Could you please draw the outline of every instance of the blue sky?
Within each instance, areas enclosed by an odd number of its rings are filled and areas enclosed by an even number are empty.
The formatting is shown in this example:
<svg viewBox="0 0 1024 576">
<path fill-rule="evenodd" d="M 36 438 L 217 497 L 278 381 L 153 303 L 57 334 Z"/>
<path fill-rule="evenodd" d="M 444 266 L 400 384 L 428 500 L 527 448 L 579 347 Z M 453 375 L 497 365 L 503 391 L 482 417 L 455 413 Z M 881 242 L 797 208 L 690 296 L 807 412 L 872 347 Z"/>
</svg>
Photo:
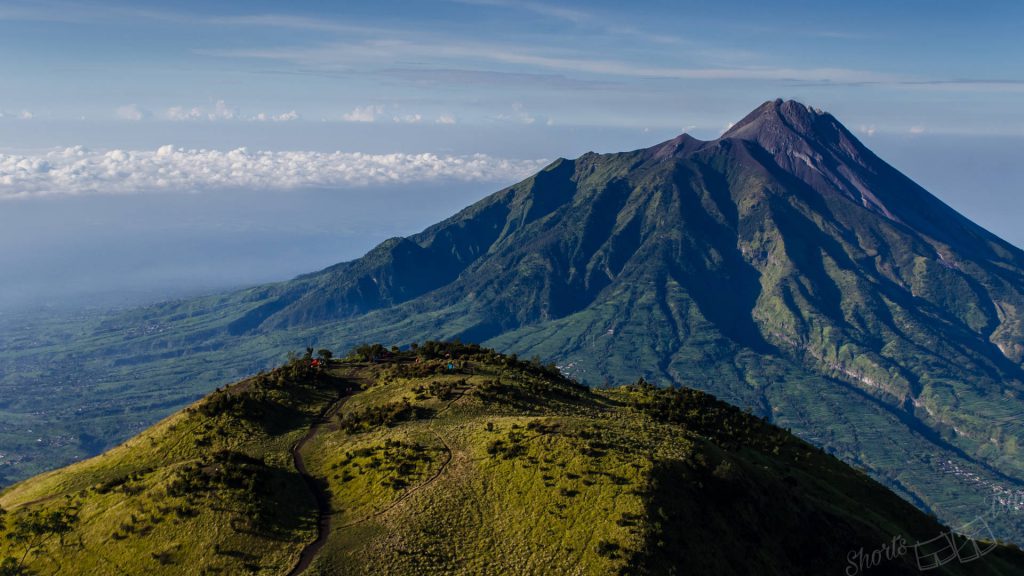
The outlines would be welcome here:
<svg viewBox="0 0 1024 576">
<path fill-rule="evenodd" d="M 220 132 L 247 134 L 238 124 L 264 123 L 263 132 L 285 131 L 281 123 L 333 123 L 335 132 L 309 130 L 311 146 L 353 149 L 369 137 L 373 147 L 403 131 L 383 130 L 380 138 L 344 127 L 357 121 L 406 125 L 407 138 L 419 145 L 467 151 L 452 134 L 469 127 L 521 124 L 535 128 L 586 127 L 674 134 L 684 129 L 710 138 L 759 102 L 776 97 L 793 97 L 833 112 L 853 128 L 876 132 L 1024 133 L 1024 68 L 1019 31 L 1024 22 L 1024 4 L 1017 2 L 730 2 L 516 2 L 509 0 L 458 0 L 402 2 L 32 2 L 0 1 L 0 75 L 0 108 L 6 116 L 0 146 L 17 148 L 32 128 L 16 121 L 22 115 L 49 126 L 46 136 L 28 137 L 29 145 L 118 144 L 107 140 L 111 133 L 135 145 L 151 144 L 130 123 L 177 123 L 171 134 L 200 143 L 201 123 L 220 122 Z M 451 130 L 426 130 L 427 123 Z M 225 144 L 211 135 L 210 145 Z"/>
<path fill-rule="evenodd" d="M 0 308 L 8 294 L 108 292 L 124 284 L 153 295 L 167 286 L 220 286 L 281 278 L 358 255 L 387 236 L 411 233 L 561 156 L 646 147 L 684 132 L 712 139 L 762 101 L 792 97 L 833 113 L 880 155 L 966 215 L 1018 245 L 1024 245 L 1018 216 L 1024 208 L 1024 105 L 1024 3 L 925 1 L 605 1 L 571 2 L 476 0 L 341 2 L 82 2 L 0 0 L 0 231 Z M 281 217 L 307 222 L 317 233 L 289 233 Z M 315 202 L 321 210 L 314 217 L 298 202 Z"/>
</svg>

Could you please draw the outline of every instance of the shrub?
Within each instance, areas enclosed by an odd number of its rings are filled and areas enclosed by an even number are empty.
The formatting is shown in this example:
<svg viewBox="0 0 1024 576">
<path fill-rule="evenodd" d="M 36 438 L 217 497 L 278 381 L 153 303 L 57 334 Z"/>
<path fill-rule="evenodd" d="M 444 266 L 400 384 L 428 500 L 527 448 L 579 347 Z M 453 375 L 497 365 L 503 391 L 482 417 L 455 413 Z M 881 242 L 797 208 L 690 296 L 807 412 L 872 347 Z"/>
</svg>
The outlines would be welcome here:
<svg viewBox="0 0 1024 576">
<path fill-rule="evenodd" d="M 601 539 L 596 546 L 596 551 L 599 556 L 610 558 L 617 558 L 619 555 L 620 546 L 618 543 L 611 541 Z"/>
<path fill-rule="evenodd" d="M 416 419 L 420 413 L 419 409 L 411 405 L 406 399 L 401 402 L 393 402 L 377 406 L 369 406 L 360 411 L 344 415 L 339 422 L 341 428 L 350 433 L 354 433 L 385 425 L 389 426 L 397 422 Z"/>
</svg>

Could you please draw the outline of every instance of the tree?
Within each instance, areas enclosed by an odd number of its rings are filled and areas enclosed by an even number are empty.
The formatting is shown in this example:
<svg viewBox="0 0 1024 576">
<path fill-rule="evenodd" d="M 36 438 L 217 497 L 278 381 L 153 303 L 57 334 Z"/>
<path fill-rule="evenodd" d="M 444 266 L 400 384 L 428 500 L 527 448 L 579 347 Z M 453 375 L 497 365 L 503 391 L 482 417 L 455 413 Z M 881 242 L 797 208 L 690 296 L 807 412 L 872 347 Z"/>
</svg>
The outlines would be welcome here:
<svg viewBox="0 0 1024 576">
<path fill-rule="evenodd" d="M 378 358 L 382 357 L 387 350 L 383 345 L 378 343 L 373 345 L 363 344 L 355 348 L 355 355 L 363 359 L 363 361 L 371 362 L 375 362 Z"/>
<path fill-rule="evenodd" d="M 321 360 L 325 363 L 329 363 L 333 357 L 333 353 L 328 349 L 324 348 L 319 350 L 317 354 L 320 360 Z"/>
<path fill-rule="evenodd" d="M 65 547 L 65 538 L 74 528 L 78 521 L 77 511 L 70 509 L 64 509 L 50 512 L 45 518 L 44 523 L 46 531 L 53 535 L 57 535 L 61 547 Z"/>
<path fill-rule="evenodd" d="M 40 511 L 34 511 L 30 514 L 18 516 L 12 524 L 11 532 L 7 534 L 7 539 L 15 544 L 24 546 L 24 551 L 20 559 L 15 562 L 13 558 L 5 559 L 4 563 L 5 573 L 20 574 L 24 569 L 27 558 L 42 542 L 45 532 L 44 524 Z"/>
<path fill-rule="evenodd" d="M 11 531 L 6 538 L 13 543 L 23 545 L 24 551 L 20 559 L 6 558 L 0 566 L 0 576 L 28 574 L 25 563 L 32 552 L 39 548 L 51 537 L 57 536 L 61 547 L 65 547 L 65 537 L 77 526 L 78 514 L 76 509 L 70 507 L 51 511 L 45 514 L 38 510 L 25 514 L 20 514 L 13 522 Z"/>
<path fill-rule="evenodd" d="M 26 576 L 31 573 L 19 563 L 18 560 L 12 557 L 5 557 L 0 563 L 0 576 Z"/>
<path fill-rule="evenodd" d="M 641 376 L 633 385 L 636 388 L 642 391 L 646 392 L 650 392 L 654 390 L 655 386 L 647 381 Z"/>
</svg>

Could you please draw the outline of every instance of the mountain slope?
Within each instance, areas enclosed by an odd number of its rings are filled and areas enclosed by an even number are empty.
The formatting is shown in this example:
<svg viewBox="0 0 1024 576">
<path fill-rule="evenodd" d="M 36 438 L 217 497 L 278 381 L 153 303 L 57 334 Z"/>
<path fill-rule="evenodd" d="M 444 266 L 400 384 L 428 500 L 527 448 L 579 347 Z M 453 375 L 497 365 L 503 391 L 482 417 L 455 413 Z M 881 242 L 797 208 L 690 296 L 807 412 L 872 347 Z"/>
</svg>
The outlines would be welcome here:
<svg viewBox="0 0 1024 576">
<path fill-rule="evenodd" d="M 7 386 L 19 392 L 16 406 L 4 408 L 22 419 L 46 405 L 57 427 L 72 416 L 89 424 L 88 439 L 124 438 L 127 426 L 195 399 L 206 382 L 223 382 L 269 365 L 297 343 L 351 346 L 363 339 L 396 342 L 443 338 L 483 341 L 501 350 L 556 362 L 569 374 L 591 385 L 643 376 L 656 384 L 697 387 L 765 417 L 866 471 L 920 507 L 951 523 L 968 522 L 992 502 L 1024 490 L 1024 460 L 1019 451 L 1024 393 L 1024 253 L 965 219 L 870 152 L 832 116 L 795 102 L 767 101 L 713 142 L 683 136 L 645 150 L 558 160 L 535 176 L 492 195 L 413 237 L 389 240 L 362 258 L 284 283 L 198 300 L 165 304 L 81 325 L 48 343 L 17 341 L 0 356 Z M 60 399 L 39 384 L 56 371 L 94 387 L 79 398 Z M 999 536 L 1024 541 L 1021 515 L 1007 515 L 994 528 Z M 87 404 L 100 396 L 117 398 L 110 407 Z M 58 359 L 39 369 L 38 357 Z"/>
<path fill-rule="evenodd" d="M 429 343 L 371 364 L 364 359 L 382 354 L 370 348 L 323 371 L 304 359 L 221 390 L 105 455 L 22 482 L 1 494 L 8 534 L 33 534 L 33 519 L 57 517 L 63 521 L 40 524 L 38 539 L 0 537 L 0 554 L 9 567 L 23 565 L 42 574 L 147 573 L 373 574 L 478 573 L 654 574 L 677 573 L 793 575 L 839 573 L 854 565 L 877 574 L 907 574 L 943 546 L 926 544 L 948 530 L 860 473 L 781 430 L 699 392 L 659 390 L 645 383 L 594 392 L 565 379 L 555 371 L 473 346 Z M 959 539 L 960 556 L 944 554 L 938 574 L 1014 574 L 1024 568 L 1024 555 L 1013 549 Z M 893 541 L 904 545 L 879 563 L 861 559 Z M 326 513 L 318 515 L 317 494 Z"/>
</svg>

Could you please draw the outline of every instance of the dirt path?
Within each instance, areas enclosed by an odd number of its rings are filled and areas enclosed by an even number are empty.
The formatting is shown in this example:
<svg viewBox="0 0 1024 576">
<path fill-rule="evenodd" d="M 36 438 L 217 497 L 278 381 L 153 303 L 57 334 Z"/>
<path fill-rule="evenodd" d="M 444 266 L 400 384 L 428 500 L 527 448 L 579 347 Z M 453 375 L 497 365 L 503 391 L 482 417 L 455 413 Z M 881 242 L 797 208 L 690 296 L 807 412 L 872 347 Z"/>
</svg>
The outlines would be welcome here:
<svg viewBox="0 0 1024 576">
<path fill-rule="evenodd" d="M 346 394 L 333 403 L 310 427 L 306 434 L 291 449 L 294 465 L 315 498 L 318 510 L 317 531 L 317 538 L 312 542 L 303 548 L 297 563 L 287 575 L 296 576 L 307 570 L 329 537 L 331 526 L 331 510 L 329 497 L 318 480 L 309 474 L 302 455 L 302 450 L 308 442 L 316 436 L 323 425 L 329 422 L 331 418 L 342 406 L 349 396 Z"/>
<path fill-rule="evenodd" d="M 328 539 L 331 531 L 332 512 L 329 497 L 318 480 L 308 473 L 301 451 L 319 432 L 322 426 L 330 421 L 348 398 L 346 394 L 329 407 L 313 424 L 305 435 L 292 447 L 291 452 L 295 467 L 316 499 L 318 509 L 317 538 L 303 549 L 297 563 L 287 576 L 298 576 L 308 569 Z M 472 386 L 458 390 L 458 395 L 447 403 L 445 407 L 432 416 L 428 429 L 444 447 L 447 457 L 436 472 L 428 479 L 412 488 L 388 506 L 365 517 L 336 527 L 338 529 L 355 526 L 387 513 L 417 492 L 435 481 L 443 474 L 453 457 L 452 448 L 434 428 L 437 417 L 450 409 L 455 402 L 462 399 Z M 358 381 L 360 374 L 346 374 L 347 378 Z"/>
</svg>

